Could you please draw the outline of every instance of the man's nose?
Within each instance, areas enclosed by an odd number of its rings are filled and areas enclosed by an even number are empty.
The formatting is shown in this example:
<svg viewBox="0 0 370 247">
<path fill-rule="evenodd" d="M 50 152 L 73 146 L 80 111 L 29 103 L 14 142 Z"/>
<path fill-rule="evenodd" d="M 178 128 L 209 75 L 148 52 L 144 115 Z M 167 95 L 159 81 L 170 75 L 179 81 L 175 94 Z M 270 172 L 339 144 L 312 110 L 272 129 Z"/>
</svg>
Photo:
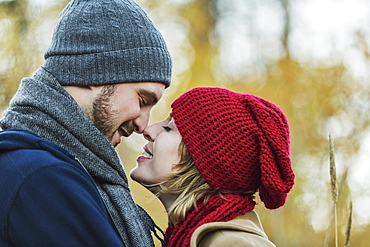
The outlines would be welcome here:
<svg viewBox="0 0 370 247">
<path fill-rule="evenodd" d="M 134 122 L 134 131 L 139 134 L 142 134 L 144 130 L 148 125 L 149 120 L 150 116 L 150 110 L 146 110 L 148 111 L 142 111 L 139 117 L 135 119 L 134 118 L 133 124 Z"/>
</svg>

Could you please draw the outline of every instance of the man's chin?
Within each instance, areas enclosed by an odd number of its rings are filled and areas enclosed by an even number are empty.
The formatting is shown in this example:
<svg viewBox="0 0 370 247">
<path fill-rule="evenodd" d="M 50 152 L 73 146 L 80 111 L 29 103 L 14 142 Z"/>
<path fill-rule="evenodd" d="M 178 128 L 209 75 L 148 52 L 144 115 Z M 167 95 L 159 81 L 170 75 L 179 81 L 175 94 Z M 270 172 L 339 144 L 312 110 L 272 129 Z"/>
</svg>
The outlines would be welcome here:
<svg viewBox="0 0 370 247">
<path fill-rule="evenodd" d="M 121 139 L 122 137 L 120 133 L 118 132 L 120 131 L 116 131 L 111 137 L 112 138 L 108 138 L 108 139 L 113 146 L 116 147 L 121 143 Z"/>
</svg>

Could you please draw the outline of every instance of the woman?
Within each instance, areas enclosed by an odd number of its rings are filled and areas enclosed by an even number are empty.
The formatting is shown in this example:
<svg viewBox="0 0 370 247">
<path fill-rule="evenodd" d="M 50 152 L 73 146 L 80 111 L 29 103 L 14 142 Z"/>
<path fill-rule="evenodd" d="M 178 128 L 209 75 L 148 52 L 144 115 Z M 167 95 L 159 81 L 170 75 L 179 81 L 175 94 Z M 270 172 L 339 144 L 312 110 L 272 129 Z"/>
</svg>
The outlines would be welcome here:
<svg viewBox="0 0 370 247">
<path fill-rule="evenodd" d="M 183 94 L 171 104 L 172 111 L 169 117 L 163 121 L 149 126 L 144 131 L 144 137 L 149 141 L 144 148 L 144 156 L 138 156 L 137 165 L 131 172 L 132 179 L 140 183 L 158 196 L 168 213 L 169 225 L 165 234 L 167 246 L 275 246 L 268 239 L 260 223 L 258 216 L 253 210 L 256 204 L 253 198 L 257 191 L 266 208 L 275 209 L 284 205 L 287 195 L 294 183 L 294 175 L 291 165 L 289 131 L 288 123 L 282 111 L 275 105 L 265 100 L 249 94 L 241 94 L 220 88 L 196 88 Z"/>
</svg>

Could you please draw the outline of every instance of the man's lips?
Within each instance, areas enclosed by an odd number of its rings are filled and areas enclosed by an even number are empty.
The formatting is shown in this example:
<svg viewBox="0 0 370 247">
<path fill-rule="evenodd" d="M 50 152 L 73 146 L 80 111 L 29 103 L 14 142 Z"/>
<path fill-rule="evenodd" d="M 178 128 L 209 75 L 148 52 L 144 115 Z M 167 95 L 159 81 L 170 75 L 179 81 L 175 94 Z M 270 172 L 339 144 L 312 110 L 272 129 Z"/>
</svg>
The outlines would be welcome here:
<svg viewBox="0 0 370 247">
<path fill-rule="evenodd" d="M 120 127 L 122 128 L 118 128 L 120 129 L 118 130 L 121 136 L 128 137 L 134 132 L 130 130 L 125 130 L 127 129 Z"/>
<path fill-rule="evenodd" d="M 118 129 L 119 134 L 124 137 L 128 137 L 134 132 L 135 128 L 135 126 L 132 121 L 129 121 L 122 123 Z"/>
</svg>

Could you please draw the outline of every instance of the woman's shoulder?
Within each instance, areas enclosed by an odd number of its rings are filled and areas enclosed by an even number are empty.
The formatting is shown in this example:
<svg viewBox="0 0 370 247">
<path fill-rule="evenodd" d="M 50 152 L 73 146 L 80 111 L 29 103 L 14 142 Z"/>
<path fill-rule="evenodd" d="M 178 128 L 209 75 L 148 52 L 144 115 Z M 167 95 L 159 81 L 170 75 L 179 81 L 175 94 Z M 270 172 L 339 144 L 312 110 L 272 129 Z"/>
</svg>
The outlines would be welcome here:
<svg viewBox="0 0 370 247">
<path fill-rule="evenodd" d="M 236 247 L 240 246 L 247 247 L 255 247 L 262 246 L 264 247 L 275 246 L 268 238 L 264 232 L 258 216 L 253 210 L 243 215 L 241 215 L 227 222 L 213 222 L 202 225 L 196 229 L 191 238 L 191 246 L 194 247 L 210 246 L 214 247 L 221 246 L 231 246 Z"/>
</svg>

